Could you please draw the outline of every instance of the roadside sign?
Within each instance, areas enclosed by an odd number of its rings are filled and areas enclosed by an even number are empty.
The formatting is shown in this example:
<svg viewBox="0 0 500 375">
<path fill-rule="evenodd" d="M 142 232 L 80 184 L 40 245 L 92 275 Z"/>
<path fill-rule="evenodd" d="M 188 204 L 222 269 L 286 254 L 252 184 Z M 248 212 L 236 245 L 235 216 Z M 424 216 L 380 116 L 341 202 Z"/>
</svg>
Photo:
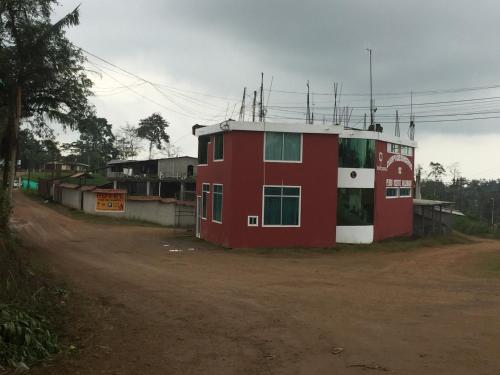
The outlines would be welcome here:
<svg viewBox="0 0 500 375">
<path fill-rule="evenodd" d="M 124 212 L 125 206 L 125 193 L 121 192 L 108 192 L 104 193 L 100 192 L 96 192 L 96 211 Z"/>
</svg>

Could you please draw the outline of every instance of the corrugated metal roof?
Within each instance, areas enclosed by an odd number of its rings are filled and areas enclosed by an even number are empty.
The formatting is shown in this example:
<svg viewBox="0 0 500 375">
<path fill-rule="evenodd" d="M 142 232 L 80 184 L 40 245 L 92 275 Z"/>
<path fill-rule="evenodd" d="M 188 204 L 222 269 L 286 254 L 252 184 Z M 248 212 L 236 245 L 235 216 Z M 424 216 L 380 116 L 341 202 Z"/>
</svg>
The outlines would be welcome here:
<svg viewBox="0 0 500 375">
<path fill-rule="evenodd" d="M 75 189 L 79 188 L 79 185 L 75 184 L 65 183 L 63 183 L 57 186 L 60 186 L 58 187 L 70 189 Z"/>
</svg>

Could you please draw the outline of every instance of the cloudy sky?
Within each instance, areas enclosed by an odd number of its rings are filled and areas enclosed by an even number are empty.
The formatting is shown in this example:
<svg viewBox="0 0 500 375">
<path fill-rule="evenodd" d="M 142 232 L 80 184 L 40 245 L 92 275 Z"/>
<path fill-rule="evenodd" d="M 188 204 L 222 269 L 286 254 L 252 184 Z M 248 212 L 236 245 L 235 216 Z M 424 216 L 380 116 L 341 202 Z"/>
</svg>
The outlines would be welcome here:
<svg viewBox="0 0 500 375">
<path fill-rule="evenodd" d="M 264 72 L 265 99 L 269 121 L 305 121 L 305 82 L 310 81 L 315 121 L 332 121 L 334 81 L 342 86 L 341 105 L 352 108 L 350 126 L 362 127 L 369 100 L 368 48 L 373 49 L 373 80 L 378 121 L 388 133 L 394 133 L 395 111 L 399 110 L 401 134 L 407 134 L 410 110 L 410 92 L 413 92 L 413 112 L 416 117 L 417 162 L 426 167 L 430 161 L 438 161 L 446 165 L 459 162 L 463 175 L 474 178 L 500 178 L 500 110 L 500 50 L 498 46 L 500 3 L 496 1 L 434 0 L 348 0 L 334 1 L 256 0 L 252 1 L 224 0 L 120 0 L 63 0 L 56 10 L 56 17 L 68 12 L 81 2 L 81 25 L 68 31 L 68 36 L 76 44 L 95 55 L 133 74 L 129 74 L 92 56 L 88 60 L 89 74 L 94 81 L 96 96 L 92 99 L 100 116 L 107 118 L 117 129 L 127 123 L 133 124 L 155 112 L 160 112 L 171 124 L 169 131 L 173 144 L 180 148 L 182 154 L 195 155 L 196 141 L 190 134 L 193 123 L 212 124 L 231 117 L 237 120 L 244 86 L 248 92 L 246 103 L 249 110 L 253 92 L 260 86 L 260 73 Z M 75 135 L 59 132 L 61 139 L 71 139 Z"/>
</svg>

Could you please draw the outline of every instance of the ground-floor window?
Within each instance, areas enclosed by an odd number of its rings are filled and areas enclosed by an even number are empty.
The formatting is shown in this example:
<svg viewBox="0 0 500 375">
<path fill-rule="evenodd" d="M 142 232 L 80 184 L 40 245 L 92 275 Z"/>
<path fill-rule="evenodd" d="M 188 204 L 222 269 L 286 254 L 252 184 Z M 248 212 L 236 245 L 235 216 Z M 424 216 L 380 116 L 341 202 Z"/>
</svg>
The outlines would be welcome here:
<svg viewBox="0 0 500 375">
<path fill-rule="evenodd" d="M 212 221 L 220 223 L 222 223 L 222 216 L 223 194 L 223 185 L 219 184 L 213 184 L 213 192 L 212 196 L 213 202 L 213 206 Z"/>
<path fill-rule="evenodd" d="M 263 193 L 263 226 L 300 226 L 300 213 L 301 187 L 295 186 L 264 186 Z"/>
<path fill-rule="evenodd" d="M 386 198 L 397 198 L 398 196 L 398 188 L 394 187 L 389 187 L 387 188 L 386 189 Z"/>
<path fill-rule="evenodd" d="M 374 189 L 347 188 L 339 188 L 338 191 L 337 216 L 337 226 L 350 226 L 373 225 L 374 201 Z"/>
<path fill-rule="evenodd" d="M 402 197 L 412 197 L 411 188 L 407 187 L 402 187 L 400 188 L 399 189 L 399 196 Z"/>
<path fill-rule="evenodd" d="M 207 218 L 207 211 L 208 201 L 209 203 L 208 195 L 210 192 L 210 184 L 204 183 L 202 185 L 202 218 L 205 219 Z"/>
</svg>

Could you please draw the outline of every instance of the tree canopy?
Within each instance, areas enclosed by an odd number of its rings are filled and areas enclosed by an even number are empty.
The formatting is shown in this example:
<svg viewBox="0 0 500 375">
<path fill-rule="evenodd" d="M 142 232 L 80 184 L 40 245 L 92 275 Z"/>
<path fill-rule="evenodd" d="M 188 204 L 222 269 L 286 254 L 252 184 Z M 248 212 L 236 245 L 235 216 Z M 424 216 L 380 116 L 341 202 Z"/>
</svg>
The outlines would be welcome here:
<svg viewBox="0 0 500 375">
<path fill-rule="evenodd" d="M 169 143 L 169 136 L 166 132 L 166 128 L 170 125 L 159 113 L 153 113 L 152 115 L 144 119 L 140 120 L 139 125 L 137 129 L 137 133 L 139 137 L 148 141 L 149 143 L 149 158 L 151 159 L 153 147 L 155 147 L 160 151 L 165 145 Z"/>
</svg>

